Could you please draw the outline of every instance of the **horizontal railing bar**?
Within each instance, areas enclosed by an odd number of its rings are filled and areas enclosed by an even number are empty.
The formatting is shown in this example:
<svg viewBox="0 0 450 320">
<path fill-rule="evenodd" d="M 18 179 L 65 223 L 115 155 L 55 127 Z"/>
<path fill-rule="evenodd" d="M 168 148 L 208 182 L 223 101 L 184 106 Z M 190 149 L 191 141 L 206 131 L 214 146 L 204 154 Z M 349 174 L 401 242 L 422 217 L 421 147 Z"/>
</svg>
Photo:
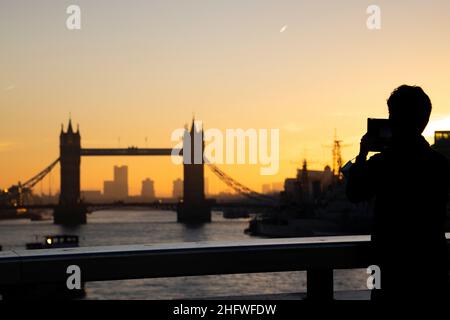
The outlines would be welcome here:
<svg viewBox="0 0 450 320">
<path fill-rule="evenodd" d="M 0 252 L 0 285 L 15 284 L 28 284 L 51 283 L 65 281 L 67 277 L 67 266 L 76 265 L 80 267 L 83 281 L 97 281 L 148 278 L 246 273 L 292 271 L 319 269 L 339 269 L 366 268 L 371 264 L 370 236 L 345 236 L 343 237 L 294 238 L 284 239 L 261 239 L 244 241 L 183 243 L 94 247 L 36 250 L 20 250 Z"/>
</svg>

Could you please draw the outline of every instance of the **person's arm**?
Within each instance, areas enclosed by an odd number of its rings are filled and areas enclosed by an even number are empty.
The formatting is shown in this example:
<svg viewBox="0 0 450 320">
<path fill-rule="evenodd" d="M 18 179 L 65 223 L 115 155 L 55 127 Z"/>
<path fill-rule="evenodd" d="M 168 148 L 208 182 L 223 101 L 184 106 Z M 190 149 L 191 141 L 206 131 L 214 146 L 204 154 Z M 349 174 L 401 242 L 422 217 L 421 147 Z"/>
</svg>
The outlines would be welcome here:
<svg viewBox="0 0 450 320">
<path fill-rule="evenodd" d="M 368 200 L 373 196 L 373 188 L 372 169 L 371 160 L 367 161 L 366 159 L 369 151 L 368 140 L 367 134 L 361 139 L 360 148 L 360 152 L 356 159 L 356 162 L 350 167 L 349 172 L 346 188 L 346 192 L 347 196 L 350 201 L 355 203 Z"/>
</svg>

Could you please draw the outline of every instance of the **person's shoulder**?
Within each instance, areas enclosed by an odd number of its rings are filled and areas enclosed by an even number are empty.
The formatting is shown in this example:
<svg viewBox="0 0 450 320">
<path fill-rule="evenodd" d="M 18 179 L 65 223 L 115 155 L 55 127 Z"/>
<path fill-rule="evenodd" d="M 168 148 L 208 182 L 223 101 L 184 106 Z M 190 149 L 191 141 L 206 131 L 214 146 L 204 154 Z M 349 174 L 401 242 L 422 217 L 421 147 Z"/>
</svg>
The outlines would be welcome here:
<svg viewBox="0 0 450 320">
<path fill-rule="evenodd" d="M 449 159 L 441 153 L 435 150 L 430 147 L 430 154 L 431 154 L 433 158 L 433 162 L 438 166 L 447 170 L 450 170 Z"/>
<path fill-rule="evenodd" d="M 380 152 L 373 155 L 368 159 L 367 163 L 369 168 L 378 168 L 384 166 L 384 165 L 386 161 L 386 156 L 384 152 Z"/>
<path fill-rule="evenodd" d="M 373 163 L 378 163 L 384 161 L 386 157 L 386 154 L 383 152 L 379 152 L 381 153 L 377 153 L 371 156 L 368 161 L 372 162 Z"/>
</svg>

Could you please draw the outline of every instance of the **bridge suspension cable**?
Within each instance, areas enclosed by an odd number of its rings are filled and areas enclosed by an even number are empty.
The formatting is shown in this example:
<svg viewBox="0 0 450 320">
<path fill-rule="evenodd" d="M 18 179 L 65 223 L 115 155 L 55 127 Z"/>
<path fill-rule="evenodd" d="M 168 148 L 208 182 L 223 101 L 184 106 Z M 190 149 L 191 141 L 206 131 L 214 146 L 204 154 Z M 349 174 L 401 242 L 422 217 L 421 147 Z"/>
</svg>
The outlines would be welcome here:
<svg viewBox="0 0 450 320">
<path fill-rule="evenodd" d="M 54 161 L 48 166 L 43 170 L 33 177 L 28 180 L 24 183 L 22 185 L 23 188 L 27 188 L 31 189 L 32 188 L 44 178 L 45 178 L 45 176 L 51 172 L 51 171 L 56 165 L 59 161 L 59 158 Z"/>
<path fill-rule="evenodd" d="M 258 201 L 269 202 L 275 202 L 276 200 L 274 197 L 268 196 L 257 192 L 245 186 L 231 177 L 227 174 L 221 170 L 215 165 L 207 161 L 206 163 L 213 173 L 222 181 L 230 187 L 239 194 L 251 199 Z"/>
</svg>

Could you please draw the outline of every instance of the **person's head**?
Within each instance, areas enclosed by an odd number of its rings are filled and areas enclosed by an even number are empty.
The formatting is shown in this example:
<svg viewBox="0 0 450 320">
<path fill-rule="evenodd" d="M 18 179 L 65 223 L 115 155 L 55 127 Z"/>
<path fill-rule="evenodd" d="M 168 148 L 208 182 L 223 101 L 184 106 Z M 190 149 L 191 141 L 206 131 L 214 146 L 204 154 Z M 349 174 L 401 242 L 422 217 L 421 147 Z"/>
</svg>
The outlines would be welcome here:
<svg viewBox="0 0 450 320">
<path fill-rule="evenodd" d="M 387 102 L 389 111 L 389 118 L 391 122 L 393 136 L 416 136 L 421 135 L 427 124 L 431 113 L 432 105 L 429 97 L 420 87 L 414 86 L 402 85 L 393 91 Z"/>
</svg>

